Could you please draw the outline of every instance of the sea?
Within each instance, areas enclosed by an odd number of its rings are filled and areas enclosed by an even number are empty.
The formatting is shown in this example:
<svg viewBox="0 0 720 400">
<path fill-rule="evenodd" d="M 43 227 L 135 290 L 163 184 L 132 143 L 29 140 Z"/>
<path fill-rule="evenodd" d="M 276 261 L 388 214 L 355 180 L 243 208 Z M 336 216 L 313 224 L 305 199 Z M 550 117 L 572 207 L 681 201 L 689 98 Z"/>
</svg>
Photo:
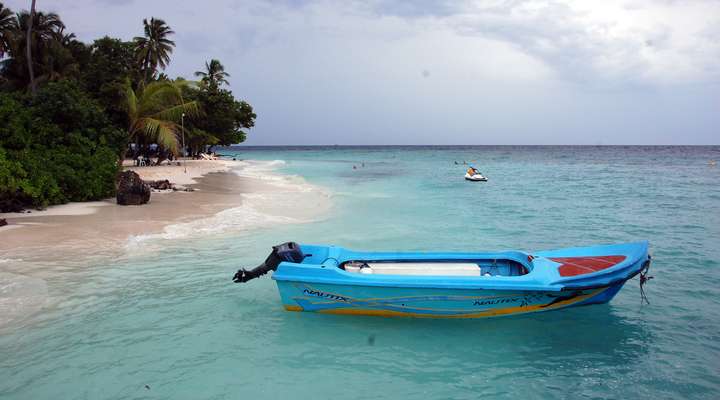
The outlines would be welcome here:
<svg viewBox="0 0 720 400">
<path fill-rule="evenodd" d="M 525 399 L 720 399 L 720 165 L 720 146 L 691 147 L 633 146 L 531 146 L 239 147 L 217 150 L 237 160 L 247 160 L 234 174 L 254 173 L 289 189 L 271 198 L 252 198 L 208 221 L 168 228 L 161 234 L 129 238 L 125 256 L 82 260 L 83 268 L 62 268 L 68 260 L 54 260 L 59 273 L 46 284 L 49 295 L 58 300 L 11 328 L 0 331 L 0 399 Z M 516 249 L 529 251 L 640 240 L 650 241 L 653 279 L 645 286 L 649 304 L 642 304 L 638 280 L 629 281 L 611 303 L 519 316 L 466 320 L 388 318 L 288 312 L 282 308 L 274 282 L 268 276 L 241 285 L 230 280 L 239 267 L 253 267 L 263 261 L 273 245 L 287 241 L 336 245 L 361 250 L 426 250 L 469 251 Z M 293 191 L 318 190 L 331 205 L 310 219 L 305 209 L 313 203 L 297 203 Z M 487 183 L 463 180 L 468 163 L 488 177 Z M 262 203 L 283 215 L 263 215 Z"/>
</svg>

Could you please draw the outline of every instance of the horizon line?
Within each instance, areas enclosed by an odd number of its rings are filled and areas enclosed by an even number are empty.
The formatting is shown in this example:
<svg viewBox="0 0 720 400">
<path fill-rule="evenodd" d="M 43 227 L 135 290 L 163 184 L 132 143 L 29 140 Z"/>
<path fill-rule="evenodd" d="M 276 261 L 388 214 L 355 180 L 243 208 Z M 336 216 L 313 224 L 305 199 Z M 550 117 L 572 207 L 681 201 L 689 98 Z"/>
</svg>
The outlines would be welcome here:
<svg viewBox="0 0 720 400">
<path fill-rule="evenodd" d="M 235 144 L 227 146 L 216 146 L 220 148 L 237 147 L 251 148 L 254 147 L 718 147 L 720 144 L 480 144 L 386 144 L 276 144 L 256 145 Z"/>
</svg>

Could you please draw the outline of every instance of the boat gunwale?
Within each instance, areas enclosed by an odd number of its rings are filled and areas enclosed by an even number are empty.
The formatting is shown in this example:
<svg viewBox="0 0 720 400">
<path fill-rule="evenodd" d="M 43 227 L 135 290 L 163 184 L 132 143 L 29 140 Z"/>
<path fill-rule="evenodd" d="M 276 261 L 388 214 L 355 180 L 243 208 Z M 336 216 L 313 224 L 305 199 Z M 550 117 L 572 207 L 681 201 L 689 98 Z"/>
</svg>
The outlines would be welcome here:
<svg viewBox="0 0 720 400">
<path fill-rule="evenodd" d="M 614 245 L 540 251 L 533 259 L 529 253 L 517 251 L 478 253 L 426 253 L 356 252 L 337 247 L 327 246 L 331 251 L 322 263 L 302 264 L 283 262 L 271 278 L 275 280 L 350 286 L 375 286 L 406 288 L 428 288 L 470 290 L 514 290 L 555 292 L 608 286 L 629 280 L 638 274 L 649 258 L 647 251 L 647 241 Z M 361 274 L 346 271 L 339 266 L 347 262 L 360 260 L 367 261 L 434 261 L 447 261 L 504 259 L 520 263 L 528 270 L 527 274 L 516 276 L 479 276 L 423 275 Z M 571 277 L 561 277 L 557 270 L 538 271 L 544 267 L 534 265 L 538 261 L 561 265 L 549 258 L 564 256 L 552 254 L 580 251 L 589 251 L 608 250 L 614 247 L 628 247 L 622 251 L 615 251 L 627 257 L 619 263 L 603 270 Z M 319 274 L 298 273 L 306 268 L 313 271 L 324 270 Z"/>
</svg>

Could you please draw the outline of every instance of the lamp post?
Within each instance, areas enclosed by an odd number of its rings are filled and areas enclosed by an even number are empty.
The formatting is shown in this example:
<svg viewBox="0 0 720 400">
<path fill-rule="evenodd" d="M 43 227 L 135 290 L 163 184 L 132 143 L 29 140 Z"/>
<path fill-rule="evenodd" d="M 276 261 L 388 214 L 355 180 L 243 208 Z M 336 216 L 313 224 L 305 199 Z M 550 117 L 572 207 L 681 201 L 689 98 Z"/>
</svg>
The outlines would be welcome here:
<svg viewBox="0 0 720 400">
<path fill-rule="evenodd" d="M 181 115 L 181 120 L 182 140 L 182 153 L 183 157 L 184 173 L 187 173 L 186 164 L 186 149 L 184 143 L 184 120 L 185 114 L 184 111 Z"/>
</svg>

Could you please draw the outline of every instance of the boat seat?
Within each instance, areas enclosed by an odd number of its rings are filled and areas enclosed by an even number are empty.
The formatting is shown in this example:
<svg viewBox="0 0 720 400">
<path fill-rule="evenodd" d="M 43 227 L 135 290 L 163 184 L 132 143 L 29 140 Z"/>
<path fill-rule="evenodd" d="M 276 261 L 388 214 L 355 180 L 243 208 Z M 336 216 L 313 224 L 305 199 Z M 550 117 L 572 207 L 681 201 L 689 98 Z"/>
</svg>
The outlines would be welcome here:
<svg viewBox="0 0 720 400">
<path fill-rule="evenodd" d="M 368 262 L 363 264 L 355 263 L 349 263 L 345 265 L 345 271 L 350 272 L 372 274 L 401 275 L 445 276 L 481 276 L 481 269 L 479 265 L 474 263 L 427 263 L 405 262 Z"/>
</svg>

